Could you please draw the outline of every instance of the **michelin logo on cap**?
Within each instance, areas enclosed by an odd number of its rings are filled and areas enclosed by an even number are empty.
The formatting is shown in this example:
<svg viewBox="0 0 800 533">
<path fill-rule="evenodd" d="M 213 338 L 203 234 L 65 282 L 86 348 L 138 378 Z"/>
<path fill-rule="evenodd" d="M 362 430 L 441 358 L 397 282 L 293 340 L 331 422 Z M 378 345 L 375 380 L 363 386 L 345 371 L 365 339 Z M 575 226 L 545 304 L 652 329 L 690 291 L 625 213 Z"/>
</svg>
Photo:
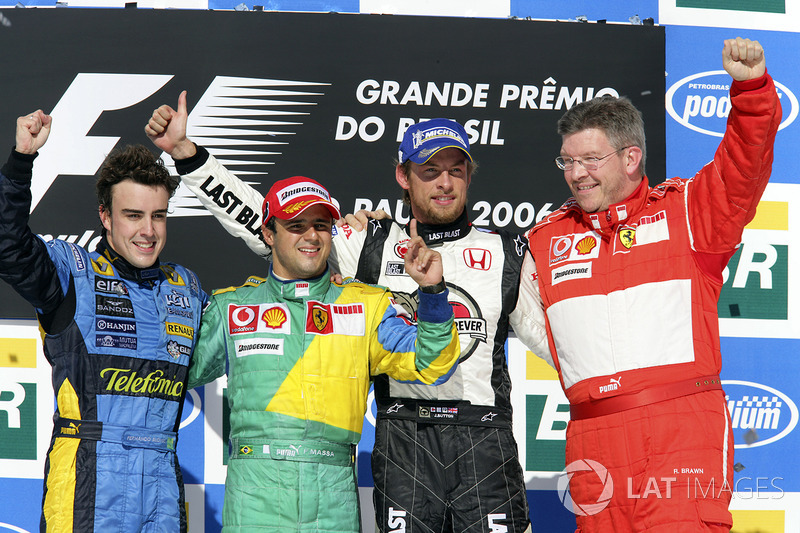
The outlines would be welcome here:
<svg viewBox="0 0 800 533">
<path fill-rule="evenodd" d="M 418 164 L 424 164 L 437 152 L 446 148 L 456 148 L 462 150 L 471 162 L 469 141 L 465 130 L 459 123 L 450 119 L 437 118 L 410 125 L 406 131 L 399 148 L 398 159 L 400 163 L 405 163 L 408 159 Z"/>
<path fill-rule="evenodd" d="M 413 144 L 414 149 L 418 148 L 425 142 L 434 138 L 447 137 L 455 139 L 460 144 L 466 146 L 465 140 L 455 131 L 451 129 L 438 127 L 433 129 L 417 131 L 412 134 Z"/>
</svg>

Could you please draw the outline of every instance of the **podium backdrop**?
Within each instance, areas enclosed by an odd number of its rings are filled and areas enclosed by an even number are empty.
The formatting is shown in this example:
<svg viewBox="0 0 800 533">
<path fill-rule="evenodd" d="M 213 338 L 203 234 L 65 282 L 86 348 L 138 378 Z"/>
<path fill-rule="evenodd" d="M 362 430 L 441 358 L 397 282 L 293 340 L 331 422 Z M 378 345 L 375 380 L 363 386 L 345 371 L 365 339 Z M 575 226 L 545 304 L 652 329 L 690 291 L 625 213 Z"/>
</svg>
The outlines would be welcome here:
<svg viewBox="0 0 800 533">
<path fill-rule="evenodd" d="M 1 10 L 0 27 L 0 146 L 13 146 L 15 118 L 40 107 L 55 117 L 51 137 L 35 163 L 31 228 L 46 238 L 63 238 L 92 248 L 100 233 L 93 190 L 94 176 L 106 154 L 116 145 L 141 143 L 151 147 L 142 130 L 153 109 L 164 102 L 175 106 L 181 89 L 189 92 L 189 135 L 264 193 L 274 180 L 300 174 L 325 182 L 344 211 L 382 207 L 399 219 L 407 217 L 393 173 L 393 162 L 404 127 L 423 118 L 446 117 L 465 123 L 479 168 L 470 189 L 469 213 L 476 225 L 524 230 L 566 200 L 567 189 L 553 161 L 561 146 L 554 124 L 568 107 L 602 93 L 628 96 L 644 114 L 648 146 L 647 170 L 652 184 L 674 175 L 689 177 L 712 157 L 727 116 L 727 80 L 720 67 L 721 39 L 739 34 L 762 40 L 784 106 L 784 124 L 777 141 L 775 170 L 756 219 L 746 230 L 742 247 L 730 262 L 720 305 L 725 388 L 734 422 L 737 464 L 733 506 L 738 531 L 800 531 L 800 480 L 797 455 L 798 390 L 796 281 L 798 179 L 789 167 L 797 142 L 797 110 L 796 33 L 696 28 L 679 21 L 668 27 L 504 19 L 320 13 L 74 9 Z M 42 472 L 52 424 L 53 392 L 31 308 L 6 285 L 0 285 L 0 532 L 38 530 Z M 555 374 L 513 338 L 509 342 L 509 364 L 514 382 L 515 432 L 526 477 L 535 532 L 573 532 L 574 515 L 563 503 L 564 438 L 569 411 Z M 185 479 L 191 531 L 219 532 L 226 465 L 227 408 L 224 378 L 187 395 L 178 449 Z M 264 274 L 267 265 L 221 229 L 184 187 L 171 203 L 169 242 L 162 256 L 195 269 L 206 290 L 241 283 L 249 274 Z M 374 407 L 366 416 L 358 463 L 365 531 L 372 531 L 370 453 L 374 440 Z M 533 14 L 532 2 L 512 2 L 512 15 Z M 675 21 L 683 14 L 678 6 L 661 9 Z M 552 1 L 540 17 L 552 18 Z M 236 198 L 218 198 L 234 206 Z"/>
</svg>

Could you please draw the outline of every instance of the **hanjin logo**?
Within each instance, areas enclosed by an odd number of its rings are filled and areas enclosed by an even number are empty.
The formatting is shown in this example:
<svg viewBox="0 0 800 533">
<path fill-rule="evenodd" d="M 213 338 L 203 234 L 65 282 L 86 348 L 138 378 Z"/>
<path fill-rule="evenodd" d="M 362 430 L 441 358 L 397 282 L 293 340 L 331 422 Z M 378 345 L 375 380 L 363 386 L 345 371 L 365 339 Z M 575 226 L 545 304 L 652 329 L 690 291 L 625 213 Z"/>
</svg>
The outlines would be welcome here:
<svg viewBox="0 0 800 533">
<path fill-rule="evenodd" d="M 476 248 L 466 248 L 463 252 L 464 261 L 468 267 L 479 270 L 487 271 L 491 268 L 492 258 L 491 252 L 489 250 Z"/>
</svg>

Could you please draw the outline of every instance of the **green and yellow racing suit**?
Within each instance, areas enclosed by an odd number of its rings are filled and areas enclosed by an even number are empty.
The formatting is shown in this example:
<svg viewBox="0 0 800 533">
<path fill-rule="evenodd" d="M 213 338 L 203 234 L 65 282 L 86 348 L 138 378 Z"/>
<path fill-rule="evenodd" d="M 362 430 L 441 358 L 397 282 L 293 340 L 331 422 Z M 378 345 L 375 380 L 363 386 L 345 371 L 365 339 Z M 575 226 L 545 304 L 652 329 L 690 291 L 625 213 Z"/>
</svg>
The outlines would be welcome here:
<svg viewBox="0 0 800 533">
<path fill-rule="evenodd" d="M 251 277 L 243 286 L 216 291 L 206 308 L 189 375 L 189 387 L 207 384 L 225 373 L 227 362 L 231 457 L 228 466 L 222 529 L 228 533 L 246 531 L 359 532 L 360 522 L 353 453 L 361 433 L 371 376 L 385 373 L 397 380 L 439 385 L 453 372 L 460 348 L 447 293 L 420 295 L 417 326 L 413 326 L 402 307 L 394 302 L 388 289 L 360 283 L 332 284 L 327 271 L 321 277 L 308 280 L 281 281 L 270 273 L 267 279 Z"/>
</svg>

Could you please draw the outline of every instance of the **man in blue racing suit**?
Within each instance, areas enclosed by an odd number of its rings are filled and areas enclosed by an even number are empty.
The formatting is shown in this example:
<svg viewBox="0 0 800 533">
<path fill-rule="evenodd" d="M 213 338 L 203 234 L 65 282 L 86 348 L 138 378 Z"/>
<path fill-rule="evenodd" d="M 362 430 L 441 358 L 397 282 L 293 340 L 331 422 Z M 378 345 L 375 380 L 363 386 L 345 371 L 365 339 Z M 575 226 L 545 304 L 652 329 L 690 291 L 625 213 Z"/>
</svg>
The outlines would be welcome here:
<svg viewBox="0 0 800 533">
<path fill-rule="evenodd" d="M 33 161 L 49 135 L 52 118 L 39 110 L 17 120 L 16 145 L 0 174 L 0 277 L 35 307 L 44 336 L 44 352 L 51 366 L 57 405 L 52 438 L 46 461 L 41 531 L 179 532 L 187 529 L 182 478 L 175 451 L 189 361 L 206 296 L 193 273 L 177 264 L 160 262 L 159 255 L 165 244 L 167 204 L 179 183 L 144 146 L 131 146 L 106 158 L 96 185 L 104 236 L 94 253 L 59 239 L 45 243 L 28 228 Z"/>
</svg>

